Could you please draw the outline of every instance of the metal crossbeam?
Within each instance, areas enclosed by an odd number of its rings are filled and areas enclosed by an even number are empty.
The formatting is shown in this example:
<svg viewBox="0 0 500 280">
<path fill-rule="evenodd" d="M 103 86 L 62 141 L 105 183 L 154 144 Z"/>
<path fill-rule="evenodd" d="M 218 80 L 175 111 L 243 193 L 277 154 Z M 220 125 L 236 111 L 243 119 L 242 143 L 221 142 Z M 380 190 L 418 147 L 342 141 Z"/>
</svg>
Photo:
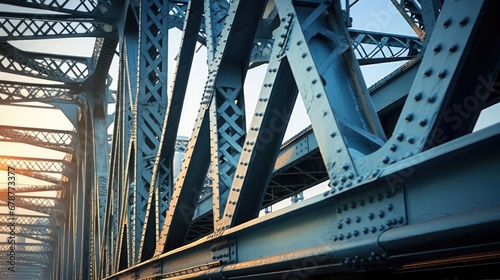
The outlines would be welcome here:
<svg viewBox="0 0 500 280">
<path fill-rule="evenodd" d="M 71 173 L 71 169 L 68 162 L 61 160 L 23 157 L 7 156 L 0 155 L 0 165 L 7 166 L 14 168 L 18 171 L 29 171 L 48 173 L 62 173 L 67 174 Z"/>
<path fill-rule="evenodd" d="M 23 225 L 30 226 L 28 225 L 37 226 L 42 226 L 55 228 L 57 225 L 56 220 L 52 217 L 41 216 L 27 215 L 22 215 L 16 214 L 15 217 L 15 224 L 18 225 Z M 13 221 L 12 219 L 13 217 L 9 215 L 4 214 L 0 214 L 0 224 L 7 224 Z"/>
<path fill-rule="evenodd" d="M 53 217 L 59 217 L 63 215 L 65 210 L 65 206 L 59 199 L 55 198 L 41 197 L 29 196 L 25 196 L 17 195 L 16 197 L 15 206 L 38 212 L 49 215 Z M 6 199 L 2 198 L 0 201 L 0 205 L 7 206 L 8 204 Z"/>
<path fill-rule="evenodd" d="M 16 244 L 16 250 L 19 252 L 30 252 L 39 253 L 50 252 L 54 249 L 53 248 L 52 246 L 48 244 L 38 243 L 23 243 L 19 244 Z M 2 252 L 6 252 L 9 251 L 9 247 L 12 245 L 10 243 L 2 242 L 1 241 L 0 246 Z"/>
<path fill-rule="evenodd" d="M 68 189 L 68 186 L 62 185 L 21 185 L 23 186 L 17 185 L 16 188 L 16 193 L 35 192 L 55 191 L 59 191 Z"/>
<path fill-rule="evenodd" d="M 0 81 L 0 104 L 8 104 L 14 102 L 43 102 L 60 100 L 69 101 L 75 101 L 76 94 L 81 93 L 81 89 L 59 85 L 52 85 L 34 84 L 18 82 L 15 83 L 7 81 Z"/>
<path fill-rule="evenodd" d="M 64 0 L 57 0 L 49 2 L 42 1 L 38 0 L 33 1 L 29 0 L 3 0 L 2 3 L 14 5 L 21 7 L 40 9 L 53 11 L 67 13 L 75 13 L 80 14 L 87 15 L 92 12 L 98 7 L 97 2 L 93 1 L 81 1 L 75 4 L 70 1 Z"/>
<path fill-rule="evenodd" d="M 74 131 L 32 128 L 11 126 L 0 126 L 0 141 L 15 142 L 24 143 L 47 148 L 69 153 L 73 151 L 74 147 L 74 139 L 75 133 Z"/>
<path fill-rule="evenodd" d="M 54 81 L 76 83 L 84 81 L 90 74 L 89 59 L 82 57 L 71 57 L 57 55 L 36 53 L 23 51 L 6 42 L 0 42 L 0 71 L 36 78 L 46 79 Z"/>
<path fill-rule="evenodd" d="M 63 15 L 48 15 L 38 18 L 30 18 L 32 14 L 14 13 L 0 12 L 0 41 L 15 40 L 41 39 L 58 38 L 85 37 L 103 37 L 113 30 L 113 26 L 98 22 L 92 19 L 83 19 L 71 16 Z"/>
</svg>

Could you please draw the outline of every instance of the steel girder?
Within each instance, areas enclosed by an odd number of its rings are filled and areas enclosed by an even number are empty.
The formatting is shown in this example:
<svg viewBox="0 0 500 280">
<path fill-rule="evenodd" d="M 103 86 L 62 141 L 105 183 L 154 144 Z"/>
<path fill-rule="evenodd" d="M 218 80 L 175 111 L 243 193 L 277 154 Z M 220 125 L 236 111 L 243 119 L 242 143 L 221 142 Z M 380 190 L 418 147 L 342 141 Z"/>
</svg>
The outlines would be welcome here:
<svg viewBox="0 0 500 280">
<path fill-rule="evenodd" d="M 0 96 L 0 104 L 7 104 L 13 102 L 31 102 L 36 101 L 40 102 L 55 101 L 74 101 L 76 94 L 81 93 L 77 88 L 55 85 L 30 84 L 18 82 L 14 83 L 6 81 L 0 81 L 0 93 L 4 96 Z"/>
<path fill-rule="evenodd" d="M 445 2 L 432 32 L 427 32 L 429 49 L 387 83 L 368 93 L 361 76 L 353 48 L 348 43 L 349 33 L 343 21 L 339 1 L 275 1 L 280 21 L 266 75 L 255 113 L 240 150 L 235 173 L 217 174 L 215 187 L 220 187 L 223 176 L 233 176 L 221 222 L 205 225 L 212 233 L 192 242 L 186 241 L 209 163 L 222 159 L 219 140 L 224 131 L 219 123 L 224 113 L 217 104 L 217 81 L 236 68 L 223 67 L 232 60 L 247 61 L 251 44 L 237 36 L 243 27 L 253 30 L 254 24 L 245 21 L 259 8 L 248 9 L 250 1 L 231 1 L 217 44 L 208 32 L 207 37 L 210 70 L 208 81 L 180 175 L 175 185 L 155 257 L 131 267 L 126 266 L 127 223 L 120 225 L 121 245 L 117 245 L 115 269 L 120 270 L 105 279 L 172 278 L 243 278 L 272 279 L 278 277 L 305 277 L 312 274 L 336 273 L 373 270 L 392 271 L 426 261 L 429 266 L 436 264 L 428 260 L 459 255 L 459 261 L 473 253 L 487 255 L 499 248 L 499 209 L 497 181 L 499 125 L 471 134 L 478 115 L 495 94 L 500 59 L 496 50 L 500 44 L 499 38 L 490 35 L 486 27 L 492 25 L 498 4 L 493 1 L 466 2 L 462 0 Z M 264 217 L 256 218 L 265 196 L 281 145 L 282 133 L 288 122 L 287 111 L 276 111 L 294 103 L 293 93 L 299 89 L 312 123 L 312 129 L 294 140 L 294 144 L 306 139 L 315 139 L 322 159 L 331 188 L 328 192 Z M 311 151 L 293 153 L 289 169 L 301 170 L 302 156 Z M 395 115 L 395 122 L 383 122 L 380 116 Z M 452 109 L 469 107 L 467 115 Z M 234 126 L 234 119 L 227 118 L 225 126 Z M 230 80 L 237 85 L 242 77 L 237 75 Z M 398 90 L 394 97 L 389 95 L 391 87 Z M 313 169 L 306 168 L 305 175 L 314 175 Z M 224 102 L 236 102 L 224 95 Z"/>
<path fill-rule="evenodd" d="M 17 207 L 20 207 L 35 211 L 42 213 L 47 214 L 53 217 L 58 216 L 62 216 L 65 210 L 64 204 L 57 198 L 43 197 L 29 196 L 25 196 L 17 195 L 15 203 Z M 2 198 L 0 201 L 0 205 L 8 205 L 6 198 Z"/>
<path fill-rule="evenodd" d="M 54 173 L 67 174 L 71 172 L 71 167 L 69 166 L 69 162 L 62 160 L 57 160 L 38 158 L 17 157 L 11 156 L 6 156 L 0 155 L 0 165 L 14 167 L 18 171 L 31 171 L 47 173 Z"/>
<path fill-rule="evenodd" d="M 90 62 L 88 58 L 80 57 L 71 57 L 48 54 L 40 54 L 31 52 L 23 51 L 6 42 L 0 42 L 0 70 L 7 73 L 18 74 L 30 77 L 70 83 L 74 83 L 83 82 L 90 74 Z"/>
<path fill-rule="evenodd" d="M 135 264 L 151 256 L 154 249 L 148 246 L 150 240 L 155 240 L 156 222 L 154 218 L 156 216 L 154 203 L 166 203 L 162 198 L 159 202 L 155 199 L 151 200 L 154 196 L 160 196 L 157 186 L 151 185 L 152 179 L 152 171 L 160 140 L 161 130 L 167 106 L 167 66 L 168 34 L 168 19 L 169 5 L 168 1 L 142 1 L 138 10 L 139 16 L 138 21 L 128 23 L 138 26 L 138 34 L 127 33 L 125 56 L 128 57 L 130 75 L 123 82 L 129 85 L 130 93 L 134 97 L 129 102 L 133 109 L 133 121 L 132 142 L 134 161 L 133 168 L 129 169 L 133 179 L 129 195 L 133 202 L 133 207 L 129 208 L 128 219 L 129 238 L 128 249 L 129 253 L 128 260 L 129 265 Z M 130 80 L 138 78 L 136 83 L 131 84 Z M 136 65 L 137 55 L 140 59 Z M 149 207 L 152 202 L 154 207 Z"/>
<path fill-rule="evenodd" d="M 2 34 L 0 37 L 0 41 L 15 40 L 38 39 L 58 38 L 81 37 L 104 37 L 109 32 L 113 31 L 114 27 L 106 24 L 97 22 L 92 19 L 82 19 L 78 17 L 63 15 L 46 15 L 40 18 L 34 18 L 29 14 L 0 12 L 0 30 Z"/>
<path fill-rule="evenodd" d="M 25 127 L 5 126 L 1 125 L 0 128 L 0 136 L 2 137 L 2 141 L 9 141 L 29 144 L 51 148 L 57 148 L 66 151 L 74 147 L 74 137 L 76 133 L 73 131 L 62 130 L 44 129 L 33 128 Z"/>
</svg>

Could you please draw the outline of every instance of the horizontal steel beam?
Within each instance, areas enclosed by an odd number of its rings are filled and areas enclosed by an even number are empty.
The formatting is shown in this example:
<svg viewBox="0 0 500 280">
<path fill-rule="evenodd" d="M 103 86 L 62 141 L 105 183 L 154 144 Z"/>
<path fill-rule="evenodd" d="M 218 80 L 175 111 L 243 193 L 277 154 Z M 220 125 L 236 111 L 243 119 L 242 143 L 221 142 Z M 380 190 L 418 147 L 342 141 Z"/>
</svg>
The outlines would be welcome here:
<svg viewBox="0 0 500 280">
<path fill-rule="evenodd" d="M 17 171 L 29 171 L 49 173 L 64 173 L 66 174 L 71 173 L 71 169 L 70 163 L 63 160 L 36 158 L 21 157 L 0 155 L 0 165 L 9 166 L 13 168 Z"/>
</svg>

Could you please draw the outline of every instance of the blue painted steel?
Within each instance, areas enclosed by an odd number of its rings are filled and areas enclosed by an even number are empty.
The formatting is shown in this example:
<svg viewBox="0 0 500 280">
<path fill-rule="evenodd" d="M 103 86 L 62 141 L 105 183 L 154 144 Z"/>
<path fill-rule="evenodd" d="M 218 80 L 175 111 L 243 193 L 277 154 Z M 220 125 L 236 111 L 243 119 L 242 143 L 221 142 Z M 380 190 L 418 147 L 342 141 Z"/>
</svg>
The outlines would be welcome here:
<svg viewBox="0 0 500 280">
<path fill-rule="evenodd" d="M 433 269 L 475 258 L 463 265 L 488 264 L 486 258 L 498 257 L 500 237 L 498 175 L 500 151 L 498 145 L 500 125 L 472 133 L 482 109 L 499 102 L 497 84 L 500 67 L 498 28 L 495 12 L 499 9 L 497 1 L 431 0 L 385 1 L 394 4 L 419 37 L 349 29 L 349 10 L 342 10 L 340 1 L 303 0 L 249 1 L 202 0 L 182 1 L 34 1 L 1 0 L 2 4 L 47 11 L 48 16 L 37 17 L 21 12 L 0 12 L 0 71 L 58 83 L 46 84 L 0 80 L 0 104 L 41 101 L 61 108 L 75 126 L 75 132 L 0 126 L 0 142 L 20 142 L 67 153 L 64 160 L 17 158 L 1 158 L 2 163 L 15 165 L 19 175 L 45 180 L 53 185 L 19 187 L 16 204 L 47 216 L 21 217 L 18 224 L 19 235 L 42 241 L 37 247 L 19 243 L 18 255 L 24 270 L 12 279 L 43 278 L 62 279 L 227 278 L 305 278 L 311 275 L 353 272 L 372 277 L 368 270 L 380 270 L 383 276 L 428 266 Z M 196 122 L 178 178 L 173 182 L 176 136 L 197 40 L 207 47 L 209 72 Z M 83 37 L 96 37 L 92 58 L 30 52 L 15 47 L 11 40 Z M 268 63 L 263 86 L 253 115 L 246 115 L 243 88 L 248 68 Z M 111 155 L 107 146 L 109 69 L 119 41 L 120 67 Z M 184 30 L 171 97 L 167 99 L 167 33 L 172 26 Z M 302 97 L 312 125 L 291 140 L 281 143 L 298 91 Z M 258 211 L 327 179 L 332 188 L 323 194 L 298 202 L 285 209 L 259 217 Z M 368 90 L 358 66 L 413 59 Z M 60 190 L 60 198 L 43 198 L 22 192 Z M 206 187 L 208 168 L 212 168 L 211 187 Z M 253 118 L 247 130 L 244 118 Z"/>
</svg>

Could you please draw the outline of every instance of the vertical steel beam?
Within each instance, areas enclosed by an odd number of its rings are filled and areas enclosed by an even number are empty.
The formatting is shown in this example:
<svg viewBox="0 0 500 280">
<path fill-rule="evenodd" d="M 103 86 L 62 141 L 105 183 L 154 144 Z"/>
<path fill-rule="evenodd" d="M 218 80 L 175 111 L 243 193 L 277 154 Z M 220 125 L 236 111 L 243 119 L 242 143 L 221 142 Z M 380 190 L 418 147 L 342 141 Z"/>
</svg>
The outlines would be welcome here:
<svg viewBox="0 0 500 280">
<path fill-rule="evenodd" d="M 149 226 L 150 232 L 143 233 L 143 236 L 155 235 L 155 239 L 151 238 L 144 241 L 150 243 L 147 245 L 155 247 L 160 238 L 160 232 L 163 227 L 172 193 L 173 189 L 173 179 L 174 175 L 173 164 L 177 134 L 189 76 L 201 22 L 203 10 L 202 7 L 202 0 L 196 0 L 190 2 L 187 9 L 186 19 L 178 59 L 177 67 L 165 119 L 162 128 L 162 133 L 155 162 L 152 173 L 152 178 L 151 185 L 156 186 L 154 192 L 150 192 L 150 196 L 148 202 L 148 214 L 147 221 L 154 222 L 155 226 Z M 144 255 L 144 257 L 152 257 L 149 255 Z"/>
<path fill-rule="evenodd" d="M 165 115 L 168 101 L 167 91 L 168 49 L 168 24 L 169 0 L 142 0 L 140 6 L 139 29 L 139 59 L 138 86 L 136 110 L 136 154 L 134 188 L 135 219 L 132 220 L 133 248 L 133 264 L 153 256 L 156 237 L 145 235 L 154 233 L 155 224 L 153 218 L 149 224 L 148 219 L 150 213 L 154 218 L 156 208 L 148 209 L 148 202 L 150 193 L 154 193 L 156 186 L 151 186 L 153 167 L 160 140 L 161 130 Z"/>
</svg>

